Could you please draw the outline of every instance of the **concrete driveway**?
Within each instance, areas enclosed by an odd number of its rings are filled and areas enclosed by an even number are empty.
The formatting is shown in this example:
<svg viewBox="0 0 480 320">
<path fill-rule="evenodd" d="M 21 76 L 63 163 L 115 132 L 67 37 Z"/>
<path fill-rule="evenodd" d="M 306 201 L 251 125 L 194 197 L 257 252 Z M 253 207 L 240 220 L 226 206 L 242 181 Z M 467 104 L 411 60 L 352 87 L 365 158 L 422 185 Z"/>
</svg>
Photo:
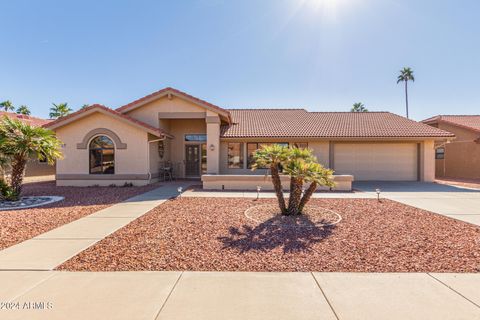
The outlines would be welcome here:
<svg viewBox="0 0 480 320">
<path fill-rule="evenodd" d="M 381 196 L 390 199 L 412 206 L 454 218 L 480 226 L 480 190 L 476 190 L 453 186 L 443 185 L 434 183 L 414 182 L 400 182 L 371 181 L 367 182 L 354 182 L 354 188 L 371 194 L 375 194 L 375 189 L 379 188 L 381 191 Z"/>
</svg>

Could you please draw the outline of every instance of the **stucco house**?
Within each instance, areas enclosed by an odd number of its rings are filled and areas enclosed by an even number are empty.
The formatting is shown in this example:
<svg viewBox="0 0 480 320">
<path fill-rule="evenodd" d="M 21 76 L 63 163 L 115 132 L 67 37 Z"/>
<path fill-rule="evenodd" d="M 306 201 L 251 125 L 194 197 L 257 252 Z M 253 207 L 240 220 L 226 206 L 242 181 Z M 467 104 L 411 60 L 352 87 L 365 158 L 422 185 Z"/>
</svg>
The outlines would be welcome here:
<svg viewBox="0 0 480 320">
<path fill-rule="evenodd" d="M 225 109 L 172 88 L 166 88 L 113 110 L 101 105 L 93 105 L 47 124 L 63 142 L 64 159 L 57 162 L 57 184 L 79 186 L 121 184 L 131 182 L 137 185 L 147 184 L 158 179 L 160 168 L 167 160 L 173 168 L 177 177 L 184 178 L 202 179 L 205 188 L 252 188 L 262 181 L 265 170 L 250 171 L 251 154 L 263 144 L 276 143 L 312 148 L 322 164 L 335 170 L 339 185 L 351 174 L 355 180 L 377 180 L 434 181 L 434 143 L 453 138 L 451 133 L 386 112 L 351 113 L 347 112 L 309 112 L 304 109 Z"/>
<path fill-rule="evenodd" d="M 455 139 L 446 143 L 437 142 L 435 150 L 436 177 L 472 179 L 480 179 L 480 115 L 439 115 L 423 120 L 422 122 L 431 126 L 454 133 L 456 137 Z"/>
</svg>

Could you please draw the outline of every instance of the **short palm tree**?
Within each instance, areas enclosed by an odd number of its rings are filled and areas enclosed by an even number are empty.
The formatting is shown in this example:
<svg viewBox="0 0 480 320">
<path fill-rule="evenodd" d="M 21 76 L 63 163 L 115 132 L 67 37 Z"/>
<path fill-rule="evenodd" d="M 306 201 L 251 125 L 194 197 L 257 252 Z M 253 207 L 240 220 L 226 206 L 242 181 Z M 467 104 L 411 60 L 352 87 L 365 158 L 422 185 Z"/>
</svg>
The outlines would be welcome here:
<svg viewBox="0 0 480 320">
<path fill-rule="evenodd" d="M 404 67 L 401 71 L 400 69 L 400 74 L 397 79 L 397 84 L 401 82 L 404 82 L 405 88 L 406 108 L 406 117 L 409 118 L 408 99 L 408 81 L 412 81 L 414 82 L 415 80 L 412 69 L 407 67 Z"/>
<path fill-rule="evenodd" d="M 68 105 L 68 103 L 62 103 L 58 104 L 52 103 L 53 107 L 50 108 L 50 111 L 49 116 L 51 119 L 55 119 L 68 115 L 72 110 Z"/>
<path fill-rule="evenodd" d="M 275 168 L 272 172 L 272 182 L 275 189 L 280 210 L 282 215 L 297 215 L 301 214 L 305 206 L 318 187 L 322 185 L 331 187 L 335 185 L 332 179 L 333 171 L 325 168 L 317 162 L 317 160 L 310 149 L 292 148 L 288 148 L 278 145 L 265 146 L 255 152 L 254 156 L 255 164 L 253 167 L 254 170 L 260 167 L 264 167 L 268 162 L 271 166 L 273 163 Z M 281 172 L 290 176 L 290 194 L 288 204 L 288 208 L 285 202 L 280 177 Z M 310 183 L 308 189 L 304 192 L 303 187 L 305 183 Z"/>
<path fill-rule="evenodd" d="M 363 103 L 359 102 L 355 103 L 354 102 L 352 109 L 351 107 L 351 112 L 368 112 L 368 109 L 366 109 Z"/>
<path fill-rule="evenodd" d="M 62 157 L 61 148 L 61 141 L 57 139 L 53 131 L 40 127 L 31 126 L 17 119 L 11 119 L 5 116 L 0 122 L 0 154 L 3 158 L 8 160 L 11 171 L 10 186 L 15 195 L 16 200 L 20 197 L 22 189 L 22 184 L 26 165 L 28 160 L 33 158 L 41 160 L 45 160 L 50 164 L 54 164 L 55 160 Z"/>
<path fill-rule="evenodd" d="M 13 111 L 14 109 L 13 103 L 9 100 L 7 100 L 2 102 L 1 101 L 0 106 L 3 110 L 4 108 L 4 111 L 8 112 L 9 111 Z"/>
<path fill-rule="evenodd" d="M 30 115 L 31 113 L 31 112 L 27 106 L 26 105 L 22 105 L 18 108 L 17 109 L 16 113 L 26 115 Z"/>
<path fill-rule="evenodd" d="M 256 151 L 253 156 L 254 162 L 252 166 L 252 170 L 255 170 L 259 168 L 268 168 L 270 171 L 272 177 L 272 181 L 282 215 L 287 213 L 283 192 L 283 188 L 280 177 L 281 165 L 287 160 L 288 156 L 288 149 L 281 145 L 275 144 L 273 145 L 267 145 Z"/>
</svg>

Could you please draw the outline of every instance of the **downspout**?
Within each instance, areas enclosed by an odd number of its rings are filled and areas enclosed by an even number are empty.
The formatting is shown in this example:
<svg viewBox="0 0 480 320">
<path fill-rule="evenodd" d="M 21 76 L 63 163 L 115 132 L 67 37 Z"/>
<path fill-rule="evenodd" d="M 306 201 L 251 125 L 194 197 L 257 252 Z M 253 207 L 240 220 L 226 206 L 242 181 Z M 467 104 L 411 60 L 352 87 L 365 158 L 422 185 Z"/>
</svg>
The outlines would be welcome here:
<svg viewBox="0 0 480 320">
<path fill-rule="evenodd" d="M 166 140 L 166 138 L 164 135 L 163 138 L 152 140 L 147 141 L 147 150 L 148 168 L 148 184 L 150 184 L 152 178 L 152 174 L 150 168 L 150 143 L 162 141 Z"/>
</svg>

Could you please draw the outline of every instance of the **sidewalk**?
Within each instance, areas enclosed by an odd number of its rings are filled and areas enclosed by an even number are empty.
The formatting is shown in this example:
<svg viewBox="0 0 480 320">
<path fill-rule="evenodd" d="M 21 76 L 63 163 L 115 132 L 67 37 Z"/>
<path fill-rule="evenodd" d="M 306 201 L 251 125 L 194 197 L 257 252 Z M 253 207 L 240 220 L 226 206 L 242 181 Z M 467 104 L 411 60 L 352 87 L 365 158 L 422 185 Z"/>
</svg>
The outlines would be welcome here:
<svg viewBox="0 0 480 320">
<path fill-rule="evenodd" d="M 174 196 L 178 195 L 177 187 L 186 187 L 191 183 L 182 181 L 167 184 L 148 192 L 131 198 L 127 200 L 47 232 L 36 237 L 0 251 L 0 270 L 51 270 L 92 245 Z"/>
<path fill-rule="evenodd" d="M 450 274 L 394 273 L 375 274 L 367 273 L 239 273 L 207 272 L 80 272 L 76 273 L 52 271 L 1 271 L 0 276 L 0 301 L 18 302 L 21 309 L 25 302 L 44 302 L 48 308 L 43 310 L 0 310 L 0 319 L 116 319 L 135 320 L 139 319 L 176 320 L 196 319 L 201 320 L 230 319 L 269 320 L 296 319 L 332 319 L 405 320 L 480 319 L 480 274 Z"/>
</svg>

